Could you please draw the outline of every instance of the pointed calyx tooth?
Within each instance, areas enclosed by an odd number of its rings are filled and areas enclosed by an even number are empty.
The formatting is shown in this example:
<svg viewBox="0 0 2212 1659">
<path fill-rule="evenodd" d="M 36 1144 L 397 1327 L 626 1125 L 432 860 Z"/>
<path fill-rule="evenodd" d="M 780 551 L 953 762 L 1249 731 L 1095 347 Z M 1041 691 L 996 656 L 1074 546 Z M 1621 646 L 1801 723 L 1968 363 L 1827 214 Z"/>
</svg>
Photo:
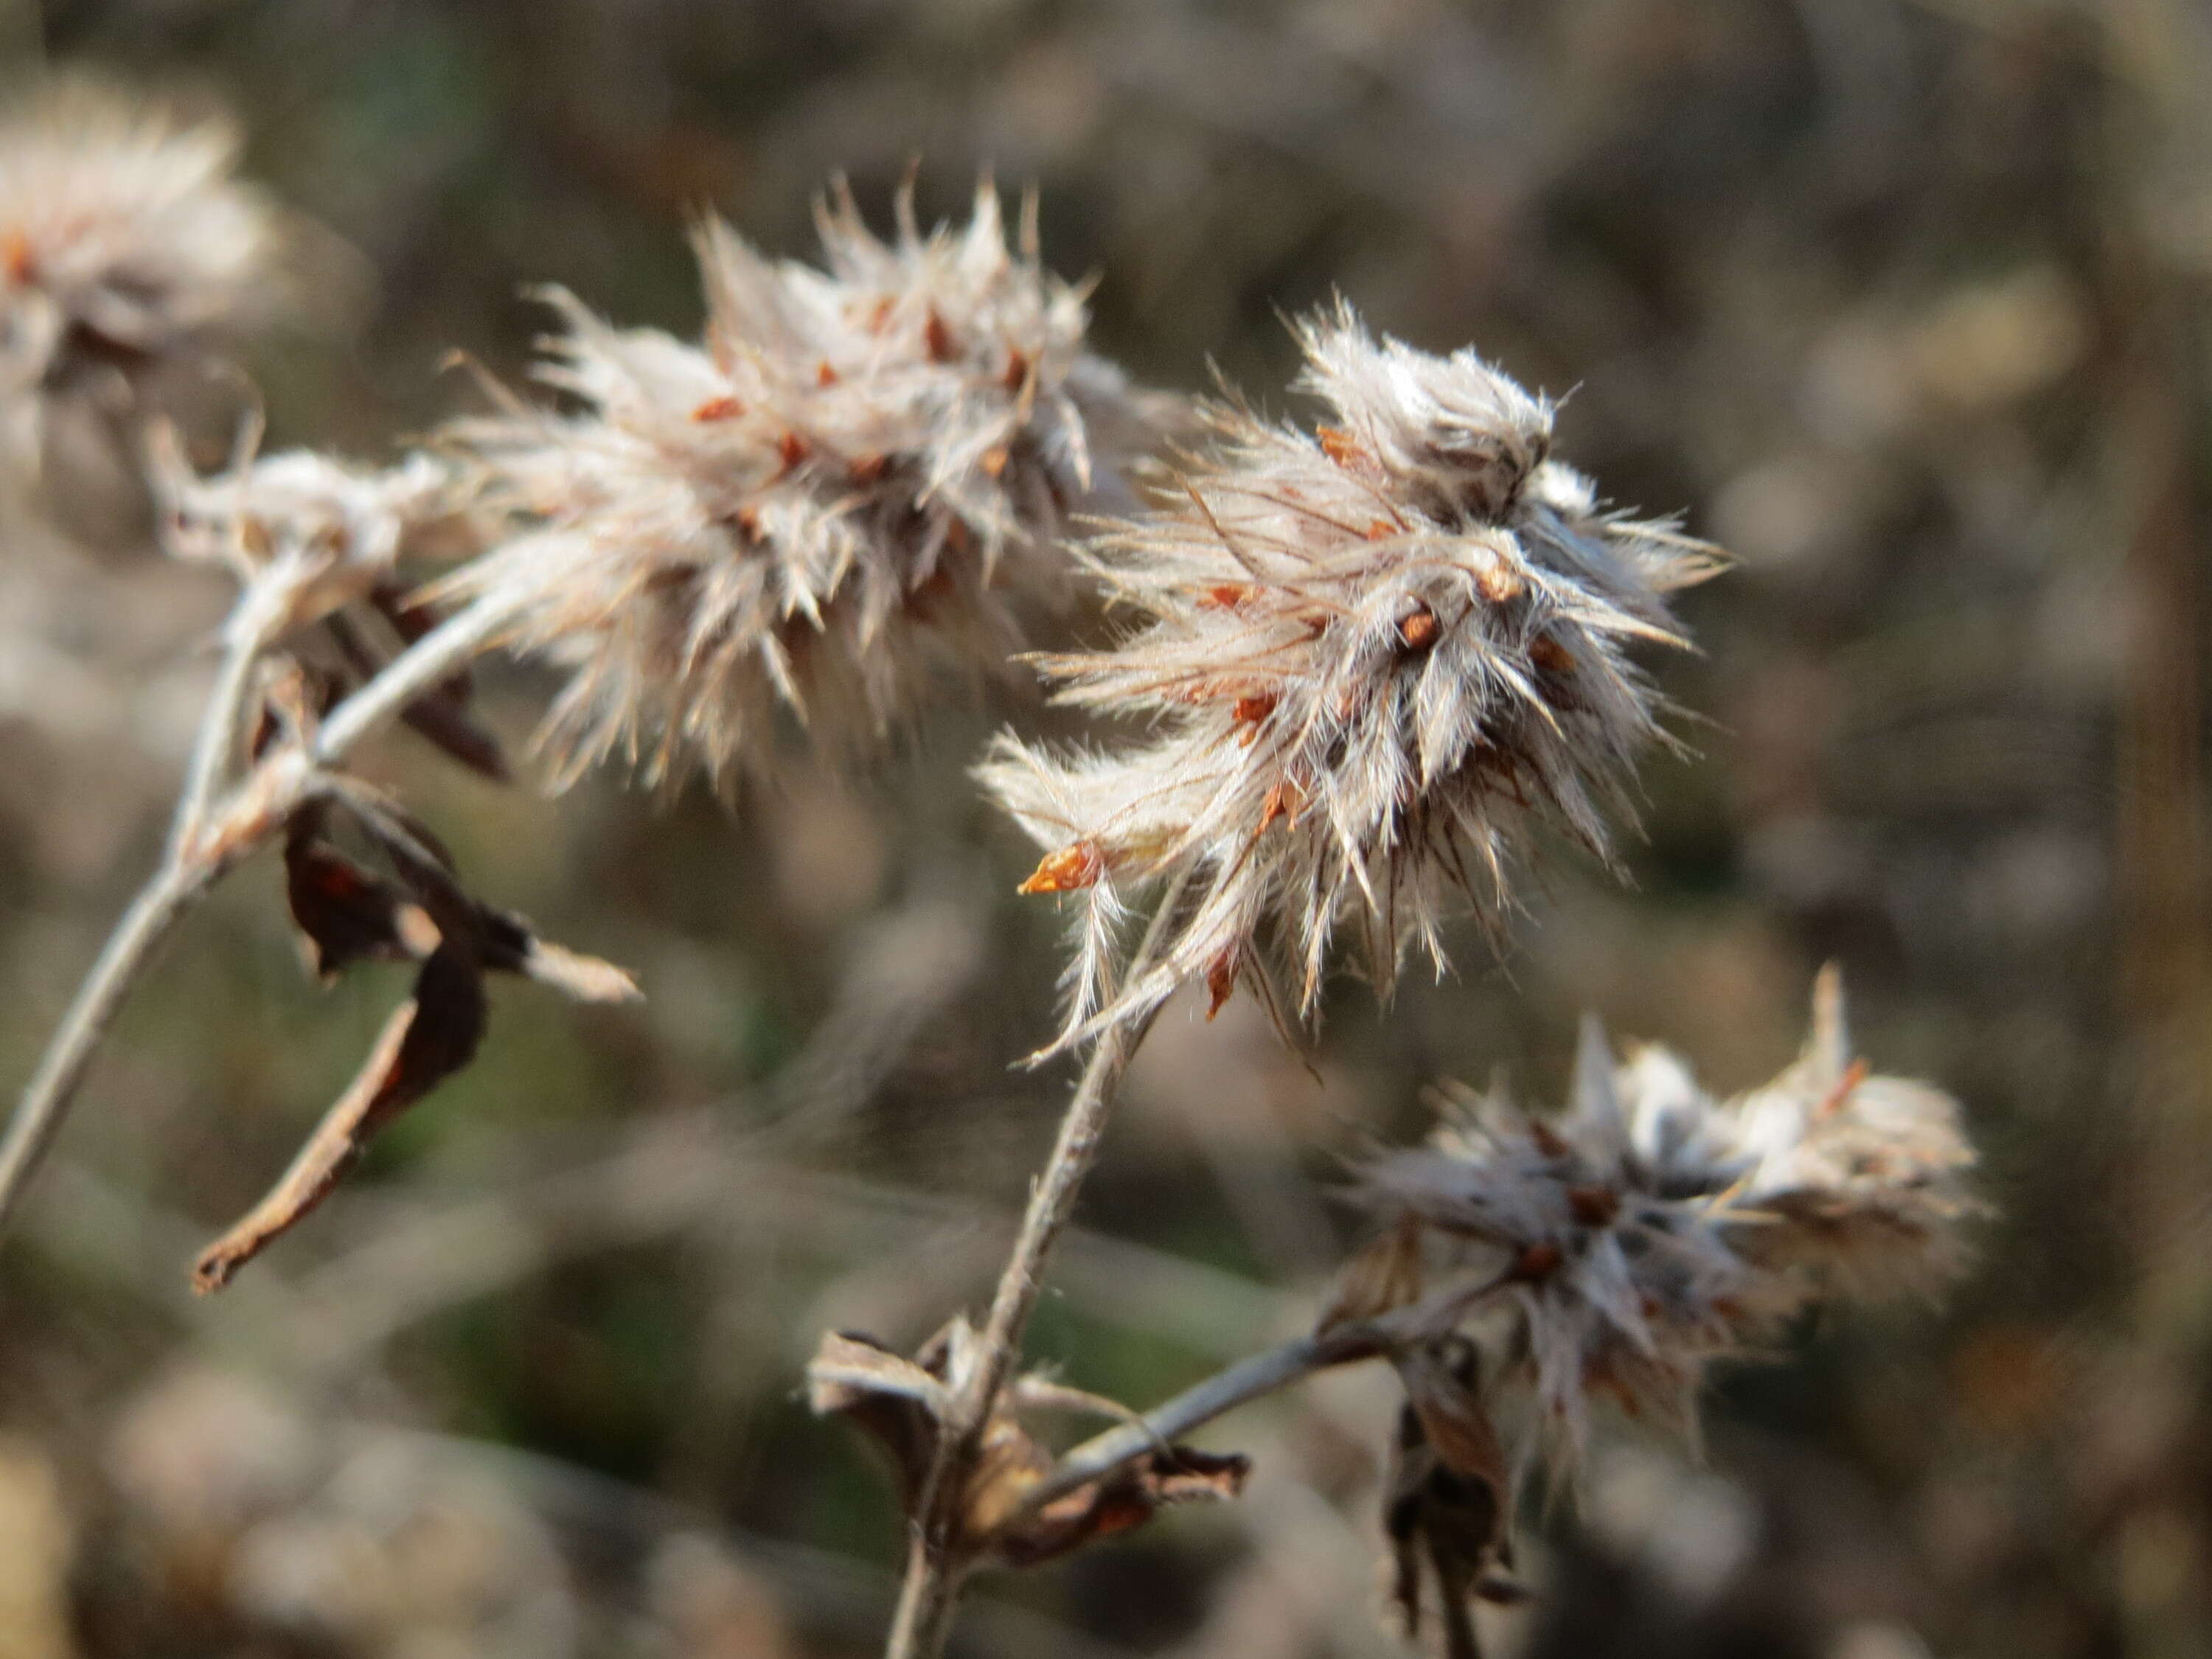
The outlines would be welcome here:
<svg viewBox="0 0 2212 1659">
<path fill-rule="evenodd" d="M 1399 640 L 1410 651 L 1424 651 L 1434 645 L 1442 630 L 1442 627 L 1434 611 L 1426 603 L 1416 601 L 1413 606 L 1396 624 Z"/>
<path fill-rule="evenodd" d="M 1096 884 L 1107 868 L 1103 851 L 1096 841 L 1080 840 L 1045 856 L 1018 890 L 1024 895 L 1057 893 L 1085 889 Z"/>
</svg>

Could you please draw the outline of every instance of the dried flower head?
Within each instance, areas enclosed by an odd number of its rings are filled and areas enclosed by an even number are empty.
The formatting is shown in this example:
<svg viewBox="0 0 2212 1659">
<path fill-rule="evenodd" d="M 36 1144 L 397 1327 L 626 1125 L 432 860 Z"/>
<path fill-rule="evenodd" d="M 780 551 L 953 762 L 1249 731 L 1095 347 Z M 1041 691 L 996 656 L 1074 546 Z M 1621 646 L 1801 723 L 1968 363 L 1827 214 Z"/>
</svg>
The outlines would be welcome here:
<svg viewBox="0 0 2212 1659">
<path fill-rule="evenodd" d="M 204 477 L 186 461 L 172 428 L 157 422 L 150 434 L 149 476 L 157 500 L 161 543 L 173 557 L 226 567 L 246 592 L 232 624 L 264 630 L 287 666 L 266 705 L 268 720 L 299 730 L 380 671 L 396 652 L 430 630 L 439 614 L 413 592 L 427 562 L 447 562 L 479 547 L 485 530 L 476 510 L 474 477 L 434 456 L 415 453 L 389 469 L 372 470 L 303 450 L 253 458 L 258 430 L 247 429 L 228 470 Z M 403 720 L 459 762 L 497 781 L 509 775 L 499 744 L 471 714 L 472 678 L 464 667 L 409 702 Z"/>
<path fill-rule="evenodd" d="M 1048 853 L 1023 890 L 1085 894 L 1067 1041 L 1158 1005 L 1177 984 L 1204 976 L 1218 1005 L 1242 979 L 1279 1005 L 1257 942 L 1267 934 L 1291 960 L 1300 1014 L 1316 1005 L 1332 933 L 1346 919 L 1362 928 L 1369 978 L 1387 996 L 1406 944 L 1417 939 L 1442 968 L 1440 924 L 1457 895 L 1492 923 L 1510 906 L 1505 866 L 1533 820 L 1548 821 L 1604 857 L 1607 809 L 1622 810 L 1632 758 L 1661 734 L 1656 695 L 1626 656 L 1634 641 L 1680 645 L 1663 597 L 1715 568 L 1711 551 L 1668 529 L 1601 513 L 1585 479 L 1547 457 L 1553 410 L 1468 350 L 1442 358 L 1370 336 L 1346 307 L 1298 326 L 1308 364 L 1299 385 L 1334 412 L 1310 432 L 1265 423 L 1237 403 L 1210 409 L 1214 443 L 1149 517 L 1115 527 L 1087 556 L 1114 596 L 1139 612 L 1144 623 L 1114 650 L 1042 658 L 1060 701 L 1156 721 L 1151 739 L 1106 753 L 1054 754 L 1002 736 L 981 772 L 986 784 Z M 1123 884 L 1171 872 L 1187 878 L 1188 895 L 1156 962 L 1123 987 L 1115 957 Z"/>
<path fill-rule="evenodd" d="M 155 428 L 149 470 L 161 507 L 161 534 L 165 550 L 183 560 L 224 566 L 244 584 L 281 562 L 294 567 L 295 622 L 308 622 L 400 581 L 403 555 L 423 555 L 425 540 L 445 541 L 465 508 L 465 486 L 451 467 L 428 455 L 414 453 L 390 470 L 368 470 L 309 451 L 289 451 L 251 459 L 242 454 L 231 469 L 210 477 L 192 470 L 168 428 Z"/>
<path fill-rule="evenodd" d="M 1133 392 L 1118 370 L 1086 349 L 1084 295 L 1041 267 L 1031 213 L 1010 250 L 996 191 L 985 184 L 965 231 L 921 234 L 902 191 L 895 239 L 878 240 L 842 186 L 817 211 L 827 270 L 768 260 L 715 221 L 696 233 L 708 311 L 703 343 L 609 327 L 564 292 L 548 295 L 567 325 L 540 377 L 581 405 L 567 416 L 519 409 L 460 429 L 522 526 L 512 543 L 458 574 L 450 591 L 505 595 L 519 613 L 520 638 L 574 669 L 548 727 L 569 775 L 617 750 L 659 780 L 769 764 L 775 713 L 787 707 L 834 750 L 870 744 L 912 713 L 939 667 L 996 665 L 1023 642 L 1012 601 L 1060 588 L 1065 561 L 1054 544 L 1069 509 L 1102 490 L 1110 502 L 1124 462 L 1145 443 L 1158 401 Z"/>
<path fill-rule="evenodd" d="M 33 97 L 0 120 L 0 392 L 35 392 L 101 367 L 131 375 L 161 361 L 198 353 L 267 319 L 287 301 L 285 221 L 263 194 L 234 177 L 239 137 L 228 123 L 185 120 L 163 109 L 83 83 L 63 83 Z"/>
<path fill-rule="evenodd" d="M 1418 1297 L 1419 1274 L 1403 1271 L 1407 1237 L 1424 1243 L 1423 1270 L 1463 1269 L 1493 1278 L 1509 1374 L 1528 1384 L 1553 1445 L 1570 1464 L 1584 1442 L 1589 1397 L 1609 1393 L 1630 1410 L 1694 1432 L 1696 1394 L 1709 1360 L 1742 1349 L 1826 1291 L 1865 1294 L 1936 1285 L 1961 1265 L 1960 1224 L 1978 1208 L 1964 1185 L 1973 1159 L 1952 1098 L 1925 1084 L 1869 1074 L 1847 1056 L 1839 978 L 1830 968 L 1816 986 L 1813 1030 L 1802 1058 L 1767 1085 L 1722 1103 L 1704 1093 L 1674 1055 L 1650 1047 L 1617 1065 L 1595 1022 L 1586 1023 L 1567 1113 L 1550 1120 L 1520 1112 L 1499 1092 L 1464 1101 L 1465 1113 L 1422 1149 L 1386 1156 L 1363 1172 L 1361 1194 L 1393 1227 L 1372 1250 L 1398 1264 L 1390 1281 L 1400 1305 Z"/>
</svg>

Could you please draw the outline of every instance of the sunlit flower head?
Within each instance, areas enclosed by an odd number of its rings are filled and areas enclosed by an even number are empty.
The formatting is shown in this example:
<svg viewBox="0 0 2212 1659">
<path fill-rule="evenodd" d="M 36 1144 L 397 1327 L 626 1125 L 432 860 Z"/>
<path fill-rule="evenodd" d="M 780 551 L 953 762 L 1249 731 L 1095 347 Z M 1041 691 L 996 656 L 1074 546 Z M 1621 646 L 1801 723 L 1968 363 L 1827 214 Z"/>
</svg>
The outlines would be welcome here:
<svg viewBox="0 0 2212 1659">
<path fill-rule="evenodd" d="M 1041 659 L 1060 701 L 1152 722 L 1151 736 L 1098 751 L 1054 752 L 1005 736 L 981 771 L 987 786 L 1048 852 L 1024 890 L 1082 895 L 1068 1039 L 1153 1007 L 1178 984 L 1203 976 L 1218 1004 L 1240 981 L 1304 1015 L 1317 1002 L 1332 936 L 1347 921 L 1363 934 L 1367 976 L 1387 996 L 1409 941 L 1443 963 L 1442 923 L 1457 905 L 1495 924 L 1513 904 L 1510 863 L 1540 822 L 1607 857 L 1608 817 L 1625 815 L 1634 758 L 1661 737 L 1659 698 L 1628 654 L 1638 642 L 1681 645 L 1665 595 L 1711 573 L 1711 551 L 1669 529 L 1601 511 L 1588 480 L 1548 457 L 1553 410 L 1468 349 L 1443 358 L 1372 337 L 1344 306 L 1298 326 L 1308 364 L 1298 386 L 1329 406 L 1332 420 L 1310 429 L 1266 423 L 1238 403 L 1212 407 L 1212 441 L 1147 516 L 1122 523 L 1091 545 L 1088 559 L 1137 624 L 1113 649 Z M 1129 885 L 1171 873 L 1185 879 L 1180 910 L 1156 960 L 1124 984 L 1118 928 Z M 1270 947 L 1290 968 L 1287 987 L 1267 969 Z"/>
<path fill-rule="evenodd" d="M 772 765 L 778 711 L 789 710 L 830 750 L 863 750 L 911 716 L 945 669 L 994 669 L 1024 643 L 1024 607 L 1063 589 L 1069 564 L 1055 541 L 1072 511 L 1120 499 L 1121 467 L 1149 442 L 1159 405 L 1085 347 L 1085 294 L 1042 269 L 1030 215 L 1010 247 L 996 191 L 983 185 L 966 229 L 922 234 L 902 192 L 895 237 L 879 240 L 842 187 L 817 214 L 826 269 L 767 259 L 717 221 L 696 234 L 708 315 L 700 343 L 607 325 L 566 293 L 549 294 L 565 325 L 539 375 L 572 402 L 566 414 L 518 408 L 459 429 L 516 524 L 510 543 L 454 577 L 450 592 L 498 595 L 515 605 L 520 638 L 571 670 L 547 730 L 568 775 L 616 754 L 660 781 Z"/>
</svg>

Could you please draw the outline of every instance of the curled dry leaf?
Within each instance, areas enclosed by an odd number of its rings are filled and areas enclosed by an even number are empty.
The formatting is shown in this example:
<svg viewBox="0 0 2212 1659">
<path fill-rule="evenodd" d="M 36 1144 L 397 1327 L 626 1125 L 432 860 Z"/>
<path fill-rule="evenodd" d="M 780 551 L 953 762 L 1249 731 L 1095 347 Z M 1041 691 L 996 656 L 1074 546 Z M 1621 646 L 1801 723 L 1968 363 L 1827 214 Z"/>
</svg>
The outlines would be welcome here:
<svg viewBox="0 0 2212 1659">
<path fill-rule="evenodd" d="M 380 1127 L 471 1060 L 483 1035 L 487 1012 L 480 969 L 465 948 L 441 947 L 424 963 L 411 997 L 389 1019 L 363 1068 L 325 1116 L 278 1183 L 248 1214 L 201 1255 L 194 1267 L 193 1285 L 203 1293 L 222 1289 L 243 1265 L 320 1203 Z"/>
<path fill-rule="evenodd" d="M 959 1548 L 971 1553 L 989 1552 L 1011 1566 L 1031 1566 L 1143 1522 L 1167 1504 L 1238 1496 L 1249 1470 L 1249 1460 L 1166 1445 L 1028 1514 L 1022 1511 L 1026 1497 L 1054 1467 L 1054 1455 L 1018 1420 L 1017 1404 L 1072 1405 L 1123 1416 L 1119 1408 L 1090 1396 L 1025 1378 L 1010 1389 L 986 1422 L 961 1505 Z M 956 1319 L 910 1359 L 861 1334 L 826 1334 L 808 1369 L 810 1405 L 817 1414 L 846 1416 L 880 1443 L 890 1455 L 905 1514 L 916 1514 L 937 1450 L 940 1424 L 956 1390 L 975 1362 L 977 1338 L 963 1319 Z"/>
<path fill-rule="evenodd" d="M 329 842 L 329 805 L 318 800 L 301 809 L 288 826 L 284 853 L 288 902 L 310 971 L 326 985 L 355 962 L 423 957 L 434 949 L 440 935 L 427 915 L 391 884 L 380 878 Z"/>
<path fill-rule="evenodd" d="M 412 995 L 390 1018 L 360 1073 L 324 1118 L 289 1169 L 258 1206 L 199 1257 L 194 1286 L 204 1292 L 222 1289 L 241 1267 L 318 1206 L 380 1128 L 474 1058 L 489 1017 L 483 978 L 487 971 L 517 973 L 586 1001 L 622 1001 L 638 996 L 635 981 L 620 968 L 541 939 L 525 917 L 484 904 L 461 888 L 448 853 L 428 830 L 386 798 L 357 784 L 340 781 L 331 793 L 298 808 L 285 828 L 286 894 L 310 970 L 325 983 L 357 962 L 409 960 L 421 963 Z M 333 838 L 342 818 L 361 831 L 392 867 L 396 879 L 380 876 L 342 850 Z"/>
<path fill-rule="evenodd" d="M 1504 1449 L 1481 1401 L 1479 1354 L 1464 1338 L 1449 1337 L 1405 1351 L 1394 1358 L 1407 1397 L 1401 1409 L 1386 1491 L 1385 1522 L 1394 1556 L 1393 1595 L 1410 1640 L 1422 1629 L 1424 1565 L 1437 1585 L 1438 1612 L 1449 1659 L 1479 1659 L 1480 1649 L 1471 1613 L 1474 1599 L 1514 1602 L 1526 1593 L 1495 1570 L 1510 1565 L 1508 1539 L 1510 1474 Z"/>
<path fill-rule="evenodd" d="M 1026 1566 L 1051 1559 L 1082 1546 L 1143 1523 L 1165 1505 L 1192 1501 L 1229 1499 L 1240 1496 L 1249 1469 L 1249 1460 L 1239 1454 L 1215 1455 L 1178 1445 L 1163 1448 L 1042 1508 L 1017 1528 L 995 1540 L 996 1551 L 1010 1565 Z"/>
</svg>

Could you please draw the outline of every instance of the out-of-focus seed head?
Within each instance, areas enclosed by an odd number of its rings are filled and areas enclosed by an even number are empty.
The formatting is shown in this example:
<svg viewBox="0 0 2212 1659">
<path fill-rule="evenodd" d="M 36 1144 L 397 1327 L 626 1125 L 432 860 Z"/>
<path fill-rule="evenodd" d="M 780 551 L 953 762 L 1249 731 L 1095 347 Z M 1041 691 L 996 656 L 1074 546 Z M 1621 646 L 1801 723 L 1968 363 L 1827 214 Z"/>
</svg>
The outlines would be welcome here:
<svg viewBox="0 0 2212 1659">
<path fill-rule="evenodd" d="M 1839 981 L 1831 968 L 1815 988 L 1814 1029 L 1803 1057 L 1770 1084 L 1722 1103 L 1705 1093 L 1672 1054 L 1646 1047 L 1617 1064 L 1594 1021 L 1585 1025 L 1568 1112 L 1551 1118 L 1526 1115 L 1499 1093 L 1462 1098 L 1458 1116 L 1422 1148 L 1382 1157 L 1362 1173 L 1360 1194 L 1391 1226 L 1376 1249 L 1404 1255 L 1408 1228 L 1424 1239 L 1423 1273 L 1468 1270 L 1499 1279 L 1490 1318 L 1510 1375 L 1528 1386 L 1537 1410 L 1541 1444 L 1570 1467 L 1586 1439 L 1589 1400 L 1608 1394 L 1632 1412 L 1694 1433 L 1696 1394 L 1709 1361 L 1756 1344 L 1818 1297 L 1936 1287 L 1963 1264 L 1962 1224 L 1980 1210 L 1965 1184 L 1974 1159 L 1953 1098 L 1923 1083 L 1875 1075 L 1847 1056 Z M 1401 1270 L 1390 1280 L 1399 1305 L 1418 1299 L 1420 1279 Z"/>
<path fill-rule="evenodd" d="M 286 221 L 261 192 L 234 177 L 239 137 L 227 122 L 184 119 L 159 106 L 82 82 L 66 82 L 44 89 L 0 116 L 0 393 L 37 393 L 100 371 L 129 378 L 179 357 L 191 357 L 269 320 L 290 303 Z"/>
<path fill-rule="evenodd" d="M 994 668 L 1024 644 L 1020 607 L 1063 588 L 1066 560 L 1054 543 L 1071 510 L 1123 499 L 1121 469 L 1148 444 L 1164 407 L 1086 348 L 1084 294 L 1042 268 L 1030 214 L 1010 247 L 996 191 L 984 185 L 965 230 L 921 234 L 904 192 L 891 240 L 872 234 L 842 185 L 817 215 L 826 269 L 766 259 L 718 222 L 696 234 L 708 313 L 702 343 L 609 327 L 565 293 L 549 295 L 566 325 L 539 375 L 575 402 L 572 414 L 519 410 L 459 428 L 519 526 L 513 541 L 454 577 L 452 591 L 503 594 L 516 605 L 520 639 L 568 665 L 573 674 L 547 727 L 567 777 L 616 752 L 660 781 L 772 765 L 777 710 L 790 709 L 832 750 L 863 750 L 912 714 L 944 667 Z"/>
<path fill-rule="evenodd" d="M 1088 557 L 1140 624 L 1113 650 L 1042 658 L 1061 701 L 1153 722 L 1152 738 L 1105 753 L 1052 753 L 1005 736 L 981 769 L 982 780 L 1049 853 L 1025 890 L 1085 892 L 1067 1041 L 1152 1007 L 1178 984 L 1203 976 L 1218 1000 L 1243 979 L 1279 1004 L 1261 957 L 1267 939 L 1291 963 L 1291 1004 L 1305 1015 L 1318 1000 L 1331 935 L 1348 920 L 1364 933 L 1368 977 L 1387 996 L 1406 945 L 1417 939 L 1442 967 L 1441 922 L 1458 902 L 1494 926 L 1512 906 L 1508 864 L 1535 821 L 1548 822 L 1606 857 L 1607 812 L 1625 813 L 1632 760 L 1661 733 L 1658 698 L 1627 654 L 1636 641 L 1681 645 L 1665 596 L 1714 570 L 1713 551 L 1661 526 L 1601 513 L 1587 481 L 1548 457 L 1552 409 L 1468 350 L 1442 358 L 1370 336 L 1343 306 L 1297 328 L 1308 365 L 1299 385 L 1333 411 L 1310 431 L 1265 423 L 1237 403 L 1212 408 L 1212 442 L 1147 517 L 1121 524 L 1093 545 Z M 1116 928 L 1125 884 L 1180 870 L 1192 881 L 1158 963 L 1120 986 Z"/>
</svg>

